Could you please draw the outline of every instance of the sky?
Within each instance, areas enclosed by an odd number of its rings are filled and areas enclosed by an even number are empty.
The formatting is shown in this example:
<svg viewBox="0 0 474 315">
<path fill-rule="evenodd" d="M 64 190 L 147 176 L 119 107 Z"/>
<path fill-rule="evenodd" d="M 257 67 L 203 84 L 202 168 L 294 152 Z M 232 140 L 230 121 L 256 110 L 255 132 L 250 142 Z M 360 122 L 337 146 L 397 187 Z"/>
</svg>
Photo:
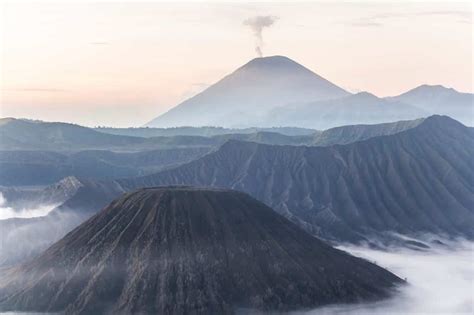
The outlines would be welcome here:
<svg viewBox="0 0 474 315">
<path fill-rule="evenodd" d="M 275 22 L 262 30 L 262 55 L 286 55 L 334 83 L 352 92 L 369 91 L 379 96 L 397 95 L 422 84 L 440 84 L 465 92 L 473 92 L 473 75 L 472 2 L 386 2 L 340 2 L 336 1 L 316 2 L 174 2 L 59 2 L 55 3 L 14 1 L 1 3 L 0 28 L 0 116 L 71 122 L 88 126 L 112 126 L 119 127 L 140 126 L 189 97 L 194 95 L 257 56 L 254 30 L 245 22 L 257 16 L 270 16 Z"/>
</svg>

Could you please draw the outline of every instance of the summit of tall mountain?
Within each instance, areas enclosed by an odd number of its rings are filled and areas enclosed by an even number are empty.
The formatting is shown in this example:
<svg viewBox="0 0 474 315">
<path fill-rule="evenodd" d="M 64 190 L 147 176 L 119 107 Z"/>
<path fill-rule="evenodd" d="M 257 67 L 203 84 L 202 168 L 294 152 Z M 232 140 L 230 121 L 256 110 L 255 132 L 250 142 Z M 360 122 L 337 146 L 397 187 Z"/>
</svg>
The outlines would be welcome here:
<svg viewBox="0 0 474 315">
<path fill-rule="evenodd" d="M 226 127 L 245 126 L 275 126 L 262 123 L 261 118 L 271 109 L 291 103 L 296 103 L 342 97 L 351 94 L 296 62 L 284 56 L 272 56 L 253 59 L 202 92 L 178 105 L 162 115 L 149 122 L 146 126 L 155 127 L 194 126 L 222 126 Z"/>
<path fill-rule="evenodd" d="M 304 309 L 332 303 L 345 303 L 379 299 L 389 296 L 392 288 L 403 281 L 383 268 L 333 248 L 307 233 L 262 203 L 243 193 L 229 190 L 185 187 L 159 187 L 143 189 L 125 194 L 31 261 L 0 274 L 0 311 L 64 312 L 68 314 L 191 314 L 229 314 L 240 310 L 281 311 Z"/>
</svg>

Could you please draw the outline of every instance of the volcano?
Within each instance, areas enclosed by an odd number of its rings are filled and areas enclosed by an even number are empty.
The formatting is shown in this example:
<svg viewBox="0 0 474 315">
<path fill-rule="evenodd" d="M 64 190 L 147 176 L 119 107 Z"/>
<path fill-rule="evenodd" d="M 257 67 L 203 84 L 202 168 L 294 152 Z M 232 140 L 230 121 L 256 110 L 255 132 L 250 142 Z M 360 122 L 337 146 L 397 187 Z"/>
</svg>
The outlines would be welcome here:
<svg viewBox="0 0 474 315">
<path fill-rule="evenodd" d="M 278 107 L 292 103 L 297 103 L 330 99 L 346 96 L 350 93 L 332 83 L 298 63 L 284 56 L 272 56 L 253 59 L 202 92 L 178 105 L 167 112 L 148 123 L 148 127 L 205 126 L 223 126 L 227 127 L 258 126 L 273 125 L 264 121 L 268 112 Z"/>
<path fill-rule="evenodd" d="M 23 265 L 3 272 L 0 276 L 0 311 L 64 312 L 70 314 L 141 314 L 234 313 L 240 310 L 287 311 L 334 303 L 376 300 L 388 296 L 394 286 L 403 282 L 396 276 L 378 266 L 334 248 L 311 236 L 264 204 L 243 193 L 229 190 L 183 187 L 161 187 L 143 189 L 123 195 L 90 219 L 68 234 L 38 257 Z"/>
</svg>

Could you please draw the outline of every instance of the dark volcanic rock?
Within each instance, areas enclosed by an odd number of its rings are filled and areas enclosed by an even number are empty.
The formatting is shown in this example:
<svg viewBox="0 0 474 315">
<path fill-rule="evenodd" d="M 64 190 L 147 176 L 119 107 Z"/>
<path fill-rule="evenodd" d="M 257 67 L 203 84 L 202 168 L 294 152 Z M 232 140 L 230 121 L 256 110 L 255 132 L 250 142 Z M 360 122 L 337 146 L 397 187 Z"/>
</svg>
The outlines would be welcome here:
<svg viewBox="0 0 474 315">
<path fill-rule="evenodd" d="M 132 313 L 186 314 L 191 313 L 231 313 L 240 308 L 283 311 L 334 303 L 379 299 L 387 296 L 394 285 L 402 282 L 399 278 L 384 269 L 331 247 L 307 233 L 263 204 L 243 193 L 225 190 L 214 190 L 183 187 L 147 188 L 124 195 L 60 240 L 40 256 L 28 263 L 4 273 L 0 278 L 0 310 L 37 311 L 64 311 L 71 314 Z"/>
</svg>

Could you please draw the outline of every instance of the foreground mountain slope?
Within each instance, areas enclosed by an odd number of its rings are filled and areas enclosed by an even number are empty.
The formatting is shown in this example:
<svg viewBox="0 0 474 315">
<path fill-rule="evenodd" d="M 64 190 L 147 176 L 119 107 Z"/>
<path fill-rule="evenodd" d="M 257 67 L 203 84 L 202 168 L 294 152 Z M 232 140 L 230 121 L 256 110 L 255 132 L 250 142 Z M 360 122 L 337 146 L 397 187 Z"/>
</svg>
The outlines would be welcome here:
<svg viewBox="0 0 474 315">
<path fill-rule="evenodd" d="M 463 93 L 451 88 L 447 88 L 440 85 L 422 85 L 397 96 L 388 98 L 389 100 L 407 103 L 422 109 L 431 114 L 435 114 L 448 115 L 468 125 L 473 126 L 474 124 L 474 94 L 470 93 Z"/>
<path fill-rule="evenodd" d="M 325 304 L 379 299 L 387 296 L 394 285 L 403 283 L 399 278 L 385 270 L 364 260 L 335 249 L 314 238 L 263 204 L 240 192 L 183 187 L 165 187 L 144 189 L 124 195 L 62 239 L 37 258 L 0 276 L 0 310 L 65 312 L 69 314 L 116 313 L 178 314 L 197 313 L 233 313 L 240 309 L 252 309 L 282 311 L 319 306 Z"/>
<path fill-rule="evenodd" d="M 272 127 L 276 124 L 264 124 L 259 118 L 273 108 L 291 103 L 334 98 L 345 96 L 349 93 L 287 57 L 279 56 L 271 57 L 257 58 L 252 60 L 218 82 L 197 95 L 183 102 L 147 124 L 150 127 L 205 126 L 221 126 L 225 127 L 244 126 Z M 284 124 L 285 127 L 292 124 Z"/>
<path fill-rule="evenodd" d="M 153 185 L 180 184 L 226 187 L 244 191 L 271 206 L 280 213 L 296 220 L 310 231 L 325 238 L 343 241 L 357 241 L 381 232 L 416 233 L 443 233 L 454 236 L 474 237 L 474 131 L 447 117 L 441 116 L 431 116 L 415 127 L 393 135 L 377 137 L 343 146 L 317 147 L 274 146 L 234 141 L 229 141 L 217 151 L 197 160 L 171 170 L 142 178 L 116 181 L 116 186 L 124 190 Z"/>
</svg>

